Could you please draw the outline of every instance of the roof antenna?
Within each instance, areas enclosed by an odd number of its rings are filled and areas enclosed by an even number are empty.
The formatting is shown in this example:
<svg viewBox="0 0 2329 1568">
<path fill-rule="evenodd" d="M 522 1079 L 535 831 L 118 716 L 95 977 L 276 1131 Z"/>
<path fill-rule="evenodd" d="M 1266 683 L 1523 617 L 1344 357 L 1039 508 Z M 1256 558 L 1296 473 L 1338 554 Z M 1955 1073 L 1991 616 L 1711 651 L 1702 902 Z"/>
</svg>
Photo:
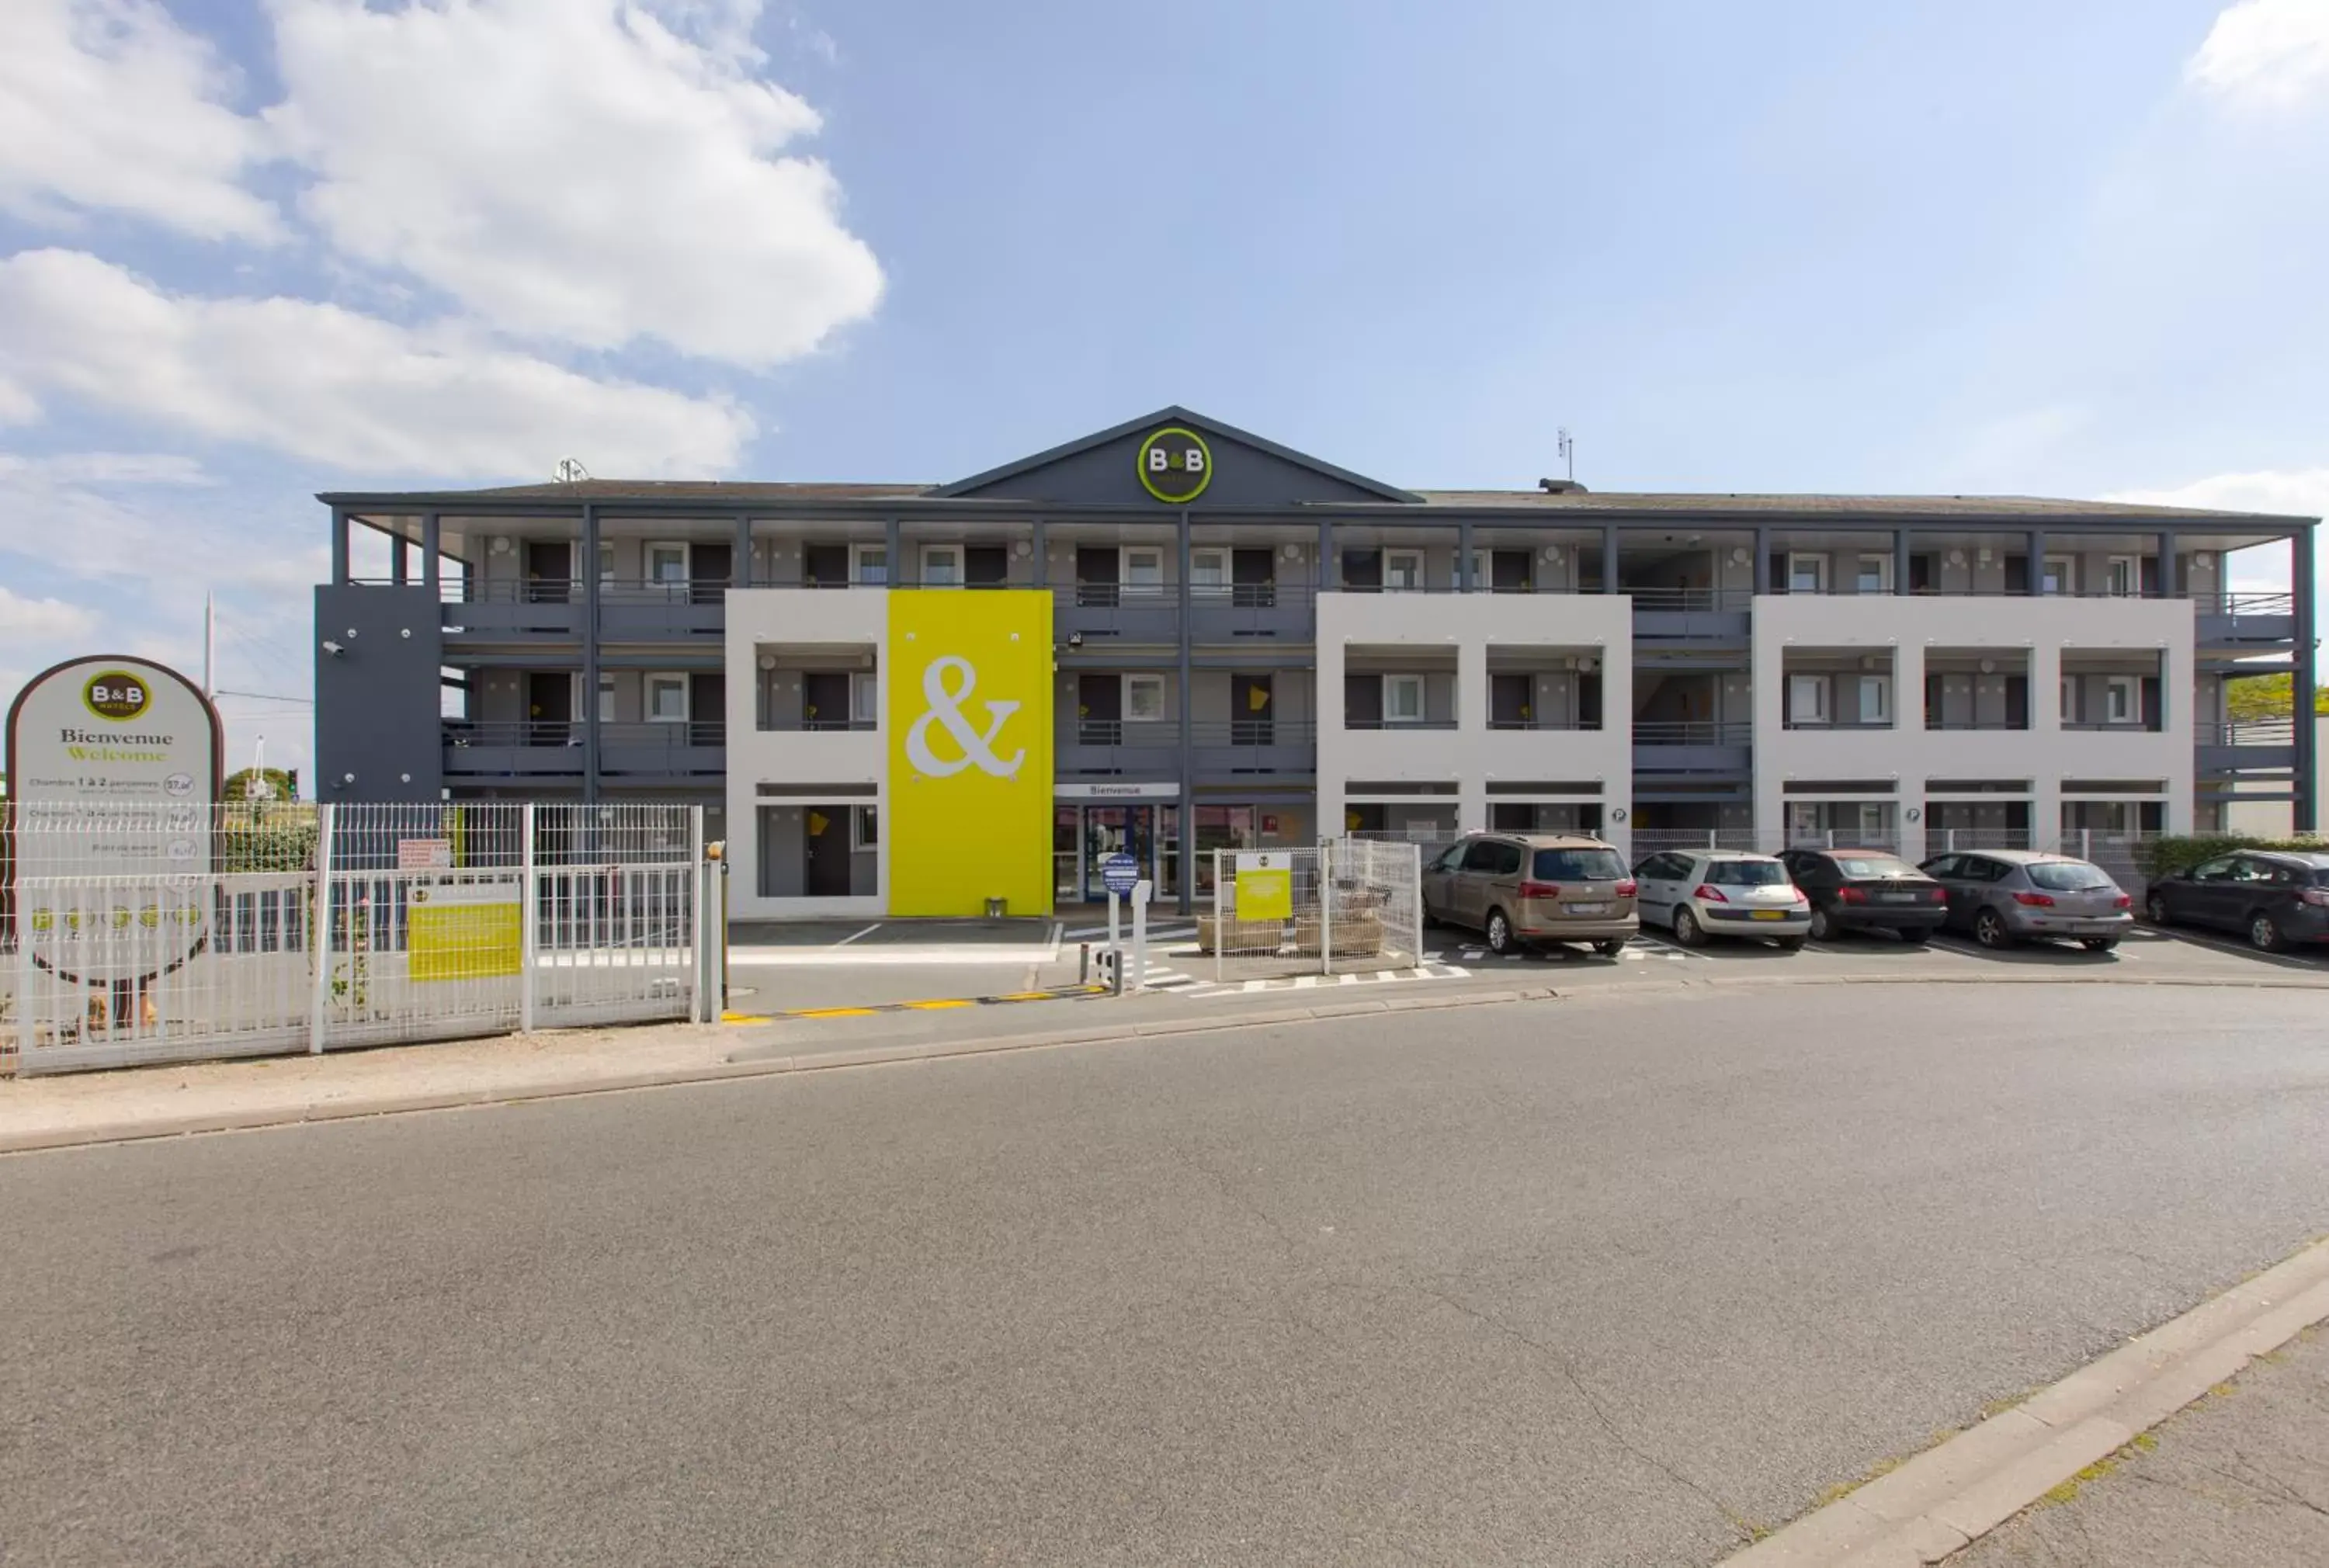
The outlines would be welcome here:
<svg viewBox="0 0 2329 1568">
<path fill-rule="evenodd" d="M 1570 432 L 1565 426 L 1558 429 L 1557 436 L 1558 453 L 1565 464 L 1565 478 L 1574 483 L 1574 444 Z"/>
<path fill-rule="evenodd" d="M 587 481 L 589 477 L 584 466 L 578 459 L 570 456 L 560 458 L 553 469 L 553 481 L 562 484 L 570 484 Z"/>
</svg>

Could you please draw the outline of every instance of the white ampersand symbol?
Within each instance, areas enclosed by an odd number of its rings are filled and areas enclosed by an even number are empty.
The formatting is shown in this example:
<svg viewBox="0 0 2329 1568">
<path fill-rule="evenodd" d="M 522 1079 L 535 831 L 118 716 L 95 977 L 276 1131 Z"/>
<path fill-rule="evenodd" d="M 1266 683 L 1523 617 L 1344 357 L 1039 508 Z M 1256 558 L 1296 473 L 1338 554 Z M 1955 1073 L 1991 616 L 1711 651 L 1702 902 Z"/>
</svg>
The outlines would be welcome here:
<svg viewBox="0 0 2329 1568">
<path fill-rule="evenodd" d="M 983 735 L 974 729 L 960 707 L 975 689 L 977 674 L 968 660 L 950 654 L 935 660 L 925 669 L 922 684 L 929 708 L 910 727 L 905 742 L 909 759 L 920 773 L 934 777 L 948 777 L 975 764 L 990 776 L 1014 778 L 1026 756 L 1023 747 L 1006 759 L 999 758 L 991 747 L 1005 722 L 1022 705 L 1017 700 L 985 701 L 990 722 Z M 928 744 L 928 729 L 933 722 L 942 725 L 964 754 L 957 760 L 944 761 L 935 756 Z M 959 672 L 959 686 L 949 686 L 949 675 Z"/>
</svg>

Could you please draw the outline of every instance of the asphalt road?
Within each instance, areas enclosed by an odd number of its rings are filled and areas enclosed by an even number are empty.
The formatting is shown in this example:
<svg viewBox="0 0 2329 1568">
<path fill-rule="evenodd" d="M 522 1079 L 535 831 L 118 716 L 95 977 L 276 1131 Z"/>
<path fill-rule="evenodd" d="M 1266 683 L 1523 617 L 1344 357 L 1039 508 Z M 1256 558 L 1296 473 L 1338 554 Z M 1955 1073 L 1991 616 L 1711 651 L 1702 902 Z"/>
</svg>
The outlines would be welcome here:
<svg viewBox="0 0 2329 1568">
<path fill-rule="evenodd" d="M 2329 1228 L 2329 1013 L 2316 991 L 1962 986 L 1679 991 L 1408 1014 L 1 1160 L 0 1560 L 8 1563 L 1707 1563 L 1841 1481 L 2082 1362 Z"/>
</svg>

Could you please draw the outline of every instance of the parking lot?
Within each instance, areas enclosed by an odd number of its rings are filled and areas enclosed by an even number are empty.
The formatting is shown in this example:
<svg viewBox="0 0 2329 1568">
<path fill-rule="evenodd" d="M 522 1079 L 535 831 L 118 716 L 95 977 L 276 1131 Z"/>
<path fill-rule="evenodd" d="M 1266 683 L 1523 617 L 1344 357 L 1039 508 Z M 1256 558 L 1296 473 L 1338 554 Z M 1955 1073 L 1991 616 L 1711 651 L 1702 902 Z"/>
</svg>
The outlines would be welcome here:
<svg viewBox="0 0 2329 1568">
<path fill-rule="evenodd" d="M 1805 975 L 1919 980 L 1968 980 L 1989 974 L 2085 976 L 2117 974 L 2136 981 L 2239 984 L 2286 979 L 2329 980 L 2329 950 L 2264 954 L 2234 939 L 2185 928 L 2162 929 L 2137 923 L 2112 953 L 2090 953 L 2072 944 L 2034 943 L 2004 951 L 1988 951 L 1957 933 L 1938 933 L 1923 946 L 1913 946 L 1882 934 L 1807 942 L 1800 952 L 1788 953 L 1763 942 L 1717 940 L 1702 948 L 1680 948 L 1660 930 L 1645 929 L 1617 960 L 1604 959 L 1581 947 L 1501 958 L 1487 953 L 1474 934 L 1443 928 L 1429 933 L 1427 946 L 1438 962 L 1466 968 L 1475 979 L 1503 980 L 1522 973 L 1578 984 L 1670 983 L 1678 979 Z"/>
</svg>

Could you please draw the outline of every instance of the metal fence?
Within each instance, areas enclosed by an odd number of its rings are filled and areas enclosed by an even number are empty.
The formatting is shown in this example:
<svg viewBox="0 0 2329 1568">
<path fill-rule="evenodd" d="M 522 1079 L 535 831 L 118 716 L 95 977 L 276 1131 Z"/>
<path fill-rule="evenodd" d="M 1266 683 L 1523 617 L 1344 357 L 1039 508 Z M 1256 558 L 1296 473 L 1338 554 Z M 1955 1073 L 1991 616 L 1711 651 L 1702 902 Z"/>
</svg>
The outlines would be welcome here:
<svg viewBox="0 0 2329 1568">
<path fill-rule="evenodd" d="M 1413 967 L 1421 961 L 1420 854 L 1415 844 L 1343 840 L 1312 848 L 1257 852 L 1215 850 L 1211 911 L 1199 915 L 1198 946 L 1212 956 L 1217 981 L 1299 974 L 1337 974 Z"/>
<path fill-rule="evenodd" d="M 5 835 L 5 898 L 0 898 L 0 1033 L 24 1073 L 457 1038 L 550 1026 L 709 1017 L 716 1004 L 718 942 L 698 943 L 699 911 L 717 908 L 717 868 L 705 858 L 700 806 L 502 803 L 333 806 L 241 803 L 210 806 L 153 804 L 23 810 Z"/>
</svg>

